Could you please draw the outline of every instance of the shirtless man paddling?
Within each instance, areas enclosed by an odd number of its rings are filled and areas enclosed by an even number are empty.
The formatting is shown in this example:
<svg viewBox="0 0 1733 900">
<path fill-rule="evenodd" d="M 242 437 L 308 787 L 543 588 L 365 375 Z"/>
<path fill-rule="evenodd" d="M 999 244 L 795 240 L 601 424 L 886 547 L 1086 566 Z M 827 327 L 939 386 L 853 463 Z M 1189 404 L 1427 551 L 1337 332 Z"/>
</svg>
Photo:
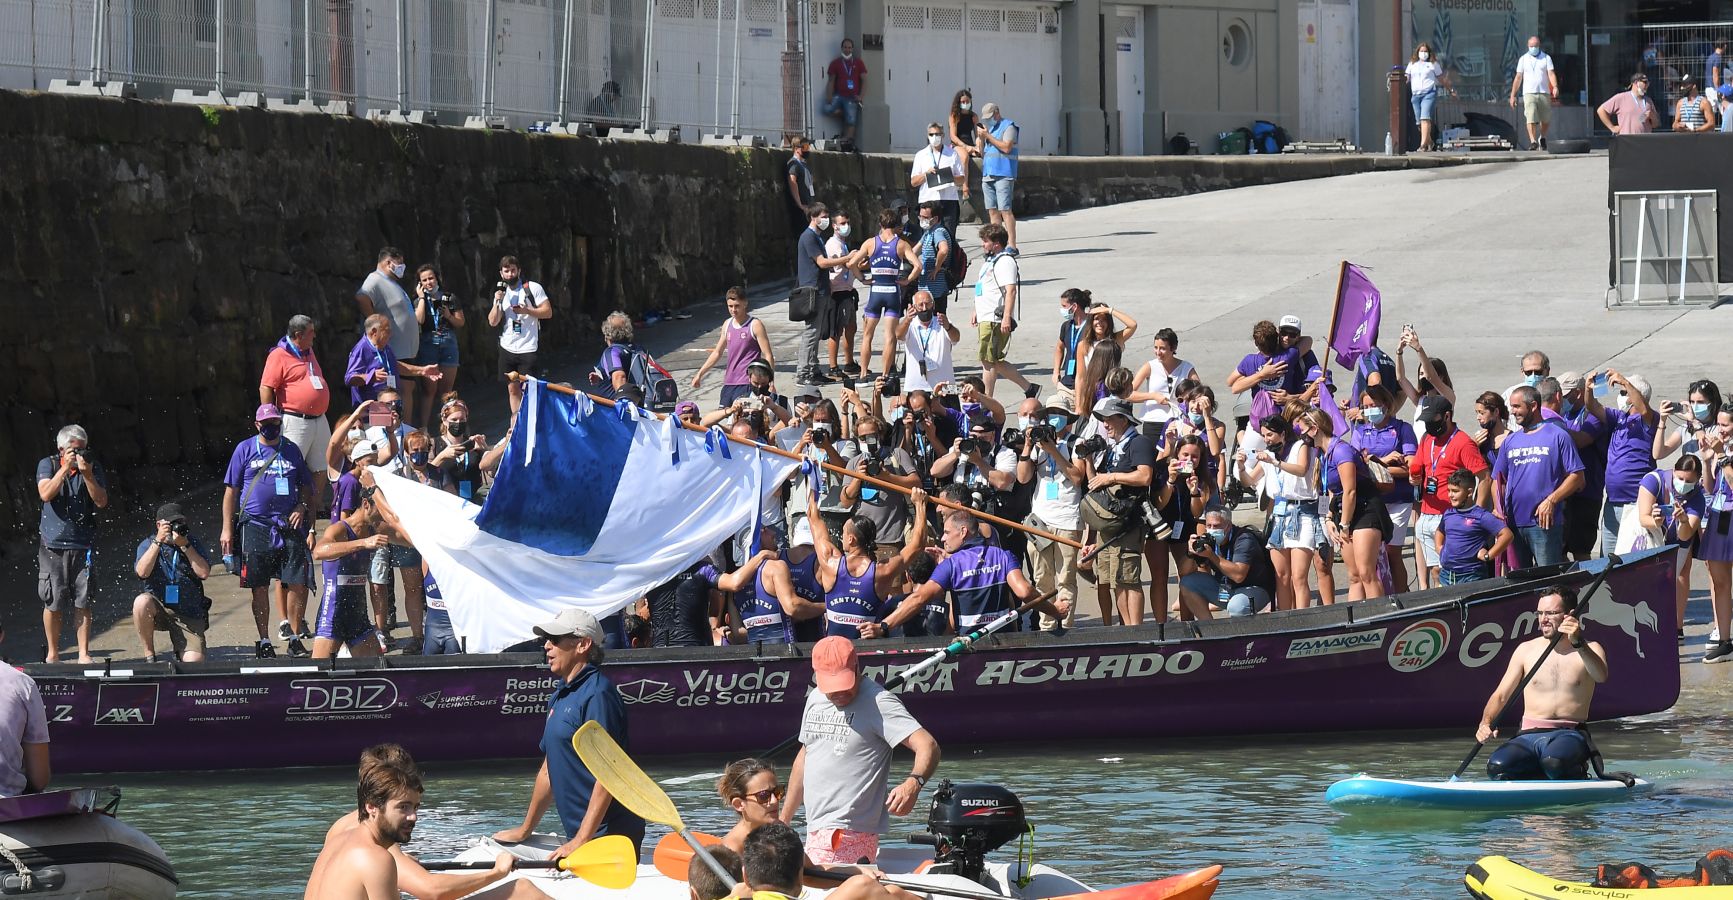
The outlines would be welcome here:
<svg viewBox="0 0 1733 900">
<path fill-rule="evenodd" d="M 1575 588 L 1557 587 L 1540 596 L 1536 610 L 1540 634 L 1518 646 L 1501 681 L 1489 699 L 1475 736 L 1482 744 L 1498 734 L 1493 721 L 1556 633 L 1564 638 L 1542 664 L 1524 691 L 1522 731 L 1490 755 L 1487 765 L 1488 775 L 1495 780 L 1585 779 L 1591 751 L 1586 734 L 1578 727 L 1587 720 L 1595 687 L 1608 678 L 1607 656 L 1601 644 L 1583 638 L 1581 622 L 1567 611 L 1577 608 Z"/>
<path fill-rule="evenodd" d="M 411 768 L 384 763 L 363 769 L 357 788 L 357 826 L 325 848 L 317 860 L 304 897 L 308 900 L 396 900 L 399 896 L 398 874 L 391 848 L 410 839 L 417 819 L 422 791 L 419 775 Z"/>
</svg>

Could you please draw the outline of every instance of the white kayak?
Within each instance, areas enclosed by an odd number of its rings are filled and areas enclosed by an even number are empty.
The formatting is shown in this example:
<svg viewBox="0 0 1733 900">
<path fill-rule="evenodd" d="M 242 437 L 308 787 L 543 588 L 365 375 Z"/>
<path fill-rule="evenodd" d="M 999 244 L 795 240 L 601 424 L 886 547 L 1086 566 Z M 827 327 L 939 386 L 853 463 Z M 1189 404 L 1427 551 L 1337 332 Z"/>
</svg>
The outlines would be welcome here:
<svg viewBox="0 0 1733 900">
<path fill-rule="evenodd" d="M 0 895 L 42 900 L 77 898 L 84 900 L 164 900 L 175 896 L 179 882 L 165 853 L 151 838 L 110 814 L 120 794 L 116 788 L 83 788 L 0 799 L 0 846 L 7 858 L 0 862 Z"/>
<path fill-rule="evenodd" d="M 915 882 L 979 892 L 997 893 L 1009 900 L 1043 900 L 1096 891 L 1092 887 L 1039 862 L 1028 871 L 1032 879 L 1021 888 L 1014 883 L 1023 868 L 1002 863 L 987 863 L 988 877 L 1005 889 L 993 890 L 957 875 L 914 874 L 916 868 L 931 859 L 931 851 L 920 847 L 903 848 L 881 848 L 878 866 L 888 874 L 898 875 L 898 883 Z M 626 891 L 604 889 L 569 874 L 546 870 L 525 870 L 513 873 L 511 879 L 527 879 L 556 900 L 691 900 L 687 882 L 668 878 L 653 865 L 639 864 L 637 881 Z M 1103 893 L 1102 900 L 1207 900 L 1219 884 L 1219 865 L 1189 874 Z M 557 836 L 536 834 L 522 844 L 502 845 L 487 837 L 454 858 L 466 862 L 491 862 L 502 850 L 526 859 L 544 859 L 563 842 Z M 805 888 L 800 900 L 820 900 L 829 892 L 825 889 Z"/>
<path fill-rule="evenodd" d="M 1326 791 L 1325 799 L 1330 805 L 1342 811 L 1409 808 L 1473 810 L 1518 810 L 1555 806 L 1624 800 L 1653 786 L 1640 778 L 1630 787 L 1619 781 L 1594 779 L 1515 781 L 1447 781 L 1388 779 L 1362 775 L 1336 782 Z"/>
</svg>

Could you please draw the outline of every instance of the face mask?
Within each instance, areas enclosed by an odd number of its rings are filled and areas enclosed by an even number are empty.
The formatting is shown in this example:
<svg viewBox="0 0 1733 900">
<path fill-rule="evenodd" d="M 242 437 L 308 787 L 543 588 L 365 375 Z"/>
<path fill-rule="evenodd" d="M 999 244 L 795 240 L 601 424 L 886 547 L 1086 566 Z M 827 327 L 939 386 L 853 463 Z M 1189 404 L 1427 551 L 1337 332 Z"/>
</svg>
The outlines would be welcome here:
<svg viewBox="0 0 1733 900">
<path fill-rule="evenodd" d="M 1674 494 L 1683 496 L 1694 492 L 1697 486 L 1695 482 L 1690 482 L 1675 476 L 1673 479 Z"/>
<path fill-rule="evenodd" d="M 364 439 L 365 435 L 364 431 L 352 429 L 347 435 L 347 438 L 351 441 L 358 441 Z"/>
<path fill-rule="evenodd" d="M 1362 410 L 1363 417 L 1368 424 L 1376 425 L 1382 422 L 1384 418 L 1384 411 L 1378 407 L 1367 407 Z"/>
<path fill-rule="evenodd" d="M 1056 415 L 1048 417 L 1047 421 L 1048 425 L 1056 431 L 1063 431 L 1067 424 L 1067 417 Z"/>
<path fill-rule="evenodd" d="M 1627 410 L 1629 407 L 1629 396 L 1622 394 L 1618 397 L 1617 408 L 1621 410 Z"/>
<path fill-rule="evenodd" d="M 942 142 L 942 135 L 928 135 L 928 143 L 931 148 L 936 149 L 940 147 Z"/>
<path fill-rule="evenodd" d="M 451 420 L 447 422 L 447 430 L 452 437 L 463 438 L 467 433 L 467 420 Z"/>
<path fill-rule="evenodd" d="M 844 51 L 840 54 L 844 60 L 850 60 L 854 57 L 852 51 Z"/>
<path fill-rule="evenodd" d="M 836 233 L 839 237 L 848 237 L 851 231 L 851 226 L 847 224 L 841 224 L 837 226 Z"/>
<path fill-rule="evenodd" d="M 418 468 L 425 466 L 428 460 L 429 456 L 428 452 L 424 450 L 412 451 L 409 456 L 412 465 Z"/>
<path fill-rule="evenodd" d="M 934 220 L 927 217 L 922 217 L 919 221 L 920 226 L 923 231 L 930 230 L 934 224 Z"/>
<path fill-rule="evenodd" d="M 1188 414 L 1189 420 L 1193 426 L 1202 426 L 1205 420 L 1204 414 L 1199 412 L 1192 412 Z"/>
<path fill-rule="evenodd" d="M 1017 426 L 1019 430 L 1027 431 L 1036 422 L 1032 417 L 1019 415 L 1017 419 Z"/>
<path fill-rule="evenodd" d="M 967 111 L 971 110 L 972 106 L 972 102 L 968 101 L 964 101 L 959 104 L 959 108 L 963 111 Z"/>
<path fill-rule="evenodd" d="M 1424 425 L 1426 433 L 1436 438 L 1444 436 L 1447 430 L 1447 425 L 1442 421 L 1429 421 Z"/>
<path fill-rule="evenodd" d="M 1711 408 L 1710 404 L 1706 403 L 1692 403 L 1691 408 L 1692 414 L 1697 420 L 1706 422 L 1710 419 Z"/>
<path fill-rule="evenodd" d="M 1541 47 L 1536 46 L 1528 48 L 1528 52 L 1531 57 L 1538 58 L 1542 55 Z"/>
<path fill-rule="evenodd" d="M 392 272 L 394 277 L 402 278 L 406 270 L 405 264 L 401 263 L 397 263 L 392 265 Z"/>
<path fill-rule="evenodd" d="M 274 441 L 278 439 L 281 433 L 281 422 L 267 422 L 260 423 L 259 430 L 261 437 L 268 441 Z"/>
<path fill-rule="evenodd" d="M 888 420 L 893 423 L 900 421 L 903 417 L 905 411 L 904 407 L 899 406 L 892 409 L 888 415 Z"/>
<path fill-rule="evenodd" d="M 1418 59 L 1422 61 L 1427 61 L 1430 57 L 1430 53 L 1427 51 L 1420 51 L 1418 54 Z"/>
<path fill-rule="evenodd" d="M 1226 533 L 1223 529 L 1211 528 L 1205 532 L 1212 541 L 1219 544 L 1225 540 Z"/>
<path fill-rule="evenodd" d="M 830 221 L 829 217 L 825 217 L 818 219 L 816 227 L 820 231 L 828 229 L 830 226 Z"/>
<path fill-rule="evenodd" d="M 917 317 L 924 323 L 931 323 L 935 313 L 934 310 L 928 309 L 926 310 L 917 311 Z"/>
<path fill-rule="evenodd" d="M 1524 382 L 1526 386 L 1537 388 L 1544 376 L 1536 374 L 1525 375 Z"/>
</svg>

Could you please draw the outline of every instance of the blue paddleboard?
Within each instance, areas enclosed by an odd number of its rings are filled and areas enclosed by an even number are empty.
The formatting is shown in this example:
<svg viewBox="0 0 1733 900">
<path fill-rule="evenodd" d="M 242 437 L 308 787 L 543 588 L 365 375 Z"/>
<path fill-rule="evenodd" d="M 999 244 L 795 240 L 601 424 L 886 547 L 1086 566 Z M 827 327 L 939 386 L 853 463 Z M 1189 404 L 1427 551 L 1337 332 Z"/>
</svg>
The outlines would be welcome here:
<svg viewBox="0 0 1733 900">
<path fill-rule="evenodd" d="M 1514 810 L 1550 806 L 1624 800 L 1651 787 L 1649 782 L 1638 778 L 1633 788 L 1612 780 L 1479 781 L 1447 781 L 1387 779 L 1360 775 L 1336 782 L 1326 792 L 1325 799 L 1331 806 L 1344 811 L 1375 809 L 1420 808 L 1470 810 Z"/>
</svg>

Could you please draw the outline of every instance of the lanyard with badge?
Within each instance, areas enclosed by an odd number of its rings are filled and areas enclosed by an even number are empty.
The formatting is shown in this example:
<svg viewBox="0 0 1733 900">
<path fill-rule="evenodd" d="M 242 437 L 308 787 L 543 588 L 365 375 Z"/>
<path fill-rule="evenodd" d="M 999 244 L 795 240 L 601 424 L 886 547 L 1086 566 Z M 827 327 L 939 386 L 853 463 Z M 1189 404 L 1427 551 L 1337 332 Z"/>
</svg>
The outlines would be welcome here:
<svg viewBox="0 0 1733 900">
<path fill-rule="evenodd" d="M 315 369 L 316 359 L 311 352 L 304 353 L 291 341 L 285 341 L 284 345 L 289 352 L 299 360 L 306 364 L 310 388 L 316 391 L 325 391 L 325 385 L 322 379 Z"/>
<path fill-rule="evenodd" d="M 171 607 L 177 606 L 180 598 L 180 578 L 179 563 L 181 556 L 176 549 L 171 546 L 166 546 L 164 551 L 168 561 L 160 563 L 164 569 L 166 582 L 163 594 L 163 605 Z"/>
<path fill-rule="evenodd" d="M 389 389 L 397 389 L 397 376 L 393 370 L 393 367 L 387 365 L 385 356 L 381 348 L 375 347 L 375 353 L 379 369 L 386 372 L 384 386 Z"/>
<path fill-rule="evenodd" d="M 1077 324 L 1074 320 L 1065 324 L 1069 327 L 1068 349 L 1065 374 L 1069 377 L 1075 377 L 1077 358 L 1077 353 L 1084 327 Z"/>
</svg>

